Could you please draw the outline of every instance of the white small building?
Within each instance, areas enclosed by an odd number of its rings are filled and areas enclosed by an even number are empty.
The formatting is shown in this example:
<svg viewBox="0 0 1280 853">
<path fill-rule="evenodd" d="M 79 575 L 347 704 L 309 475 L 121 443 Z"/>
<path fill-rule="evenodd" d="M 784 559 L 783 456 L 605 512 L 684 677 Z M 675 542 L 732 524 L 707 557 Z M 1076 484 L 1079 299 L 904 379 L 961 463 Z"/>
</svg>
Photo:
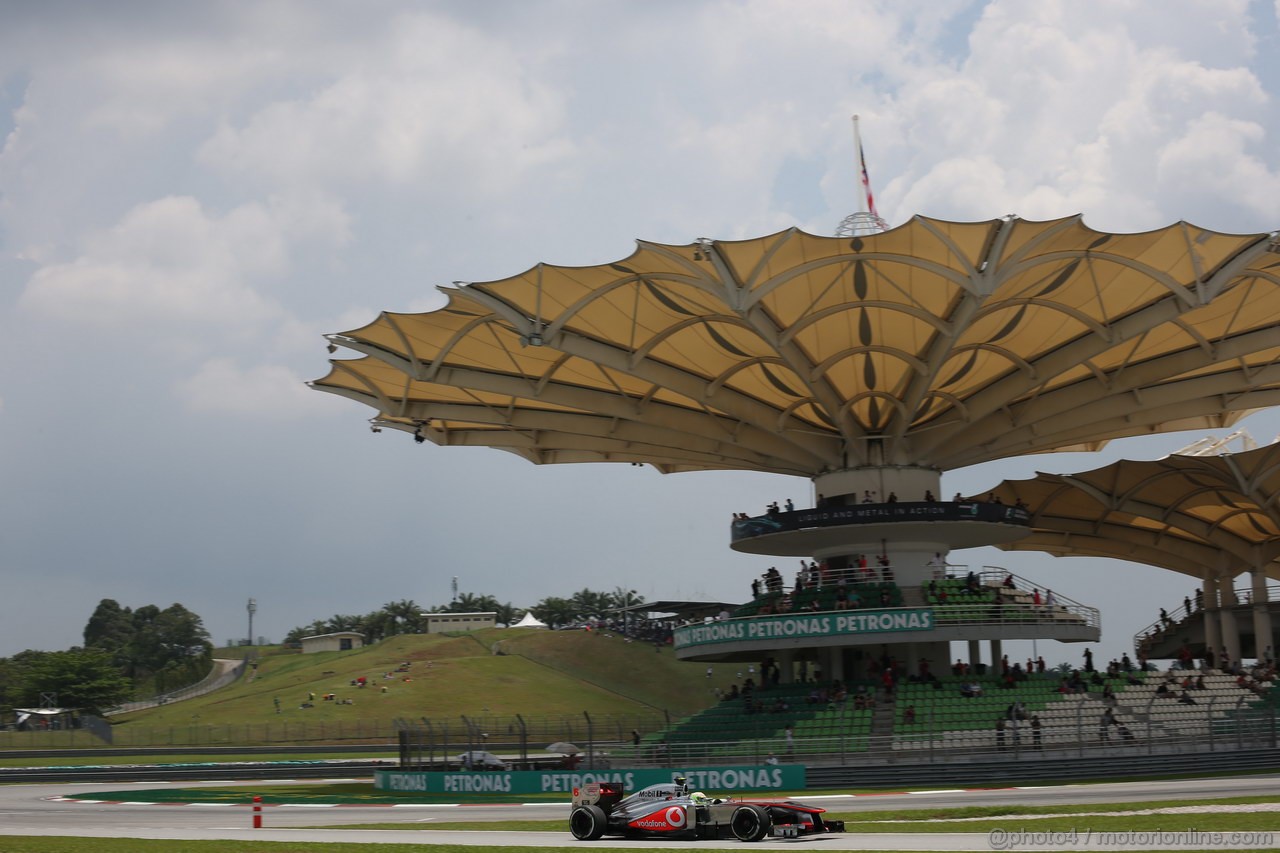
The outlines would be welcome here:
<svg viewBox="0 0 1280 853">
<path fill-rule="evenodd" d="M 302 654 L 329 651 L 346 651 L 361 648 L 364 644 L 364 635 L 357 632 L 344 631 L 305 637 L 300 640 Z"/>
<path fill-rule="evenodd" d="M 460 631 L 472 631 L 496 627 L 497 612 L 431 612 L 421 614 L 425 622 L 425 632 L 429 634 Z"/>
</svg>

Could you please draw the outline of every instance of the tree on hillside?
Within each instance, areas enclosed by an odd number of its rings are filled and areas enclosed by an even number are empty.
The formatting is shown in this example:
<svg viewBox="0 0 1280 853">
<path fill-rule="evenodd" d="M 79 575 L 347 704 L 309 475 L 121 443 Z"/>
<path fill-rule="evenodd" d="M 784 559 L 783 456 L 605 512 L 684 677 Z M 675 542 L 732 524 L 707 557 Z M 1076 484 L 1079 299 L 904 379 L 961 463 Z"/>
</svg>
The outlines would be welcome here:
<svg viewBox="0 0 1280 853">
<path fill-rule="evenodd" d="M 351 631 L 364 633 L 365 623 L 365 618 L 361 616 L 338 614 L 334 614 L 325 624 L 325 630 L 320 633 L 333 633 L 347 631 Z"/>
<path fill-rule="evenodd" d="M 572 602 L 580 618 L 600 619 L 605 618 L 613 607 L 610 594 L 591 590 L 585 588 L 573 594 Z"/>
<path fill-rule="evenodd" d="M 522 613 L 510 603 L 500 603 L 496 597 L 486 594 L 461 593 L 458 598 L 446 605 L 437 608 L 437 612 L 467 613 L 482 612 L 494 612 L 496 616 L 496 622 L 500 625 L 508 625 L 517 620 Z"/>
<path fill-rule="evenodd" d="M 307 637 L 320 635 L 328 632 L 328 623 L 324 620 L 316 620 L 307 625 L 295 627 L 287 633 L 283 641 L 287 644 L 292 644 L 300 642 L 302 638 Z"/>
<path fill-rule="evenodd" d="M 102 599 L 90 617 L 83 631 L 84 647 L 101 649 L 111 653 L 122 671 L 127 670 L 129 649 L 134 635 L 133 613 L 128 607 L 123 607 L 114 599 Z"/>
<path fill-rule="evenodd" d="M 423 608 L 412 600 L 403 600 L 390 602 L 384 605 L 383 610 L 393 618 L 396 630 L 392 632 L 396 634 L 413 633 L 421 633 L 424 628 L 424 621 L 421 615 Z"/>
<path fill-rule="evenodd" d="M 212 653 L 212 644 L 200 618 L 182 605 L 176 603 L 163 610 L 153 605 L 138 608 L 133 615 L 134 633 L 129 647 L 130 663 L 134 676 L 153 674 L 167 668 L 171 671 L 178 669 L 193 672 L 202 666 L 206 669 Z"/>
<path fill-rule="evenodd" d="M 610 609 L 620 609 L 644 603 L 644 597 L 640 595 L 634 590 L 629 590 L 619 586 L 611 592 L 607 594 Z"/>
<path fill-rule="evenodd" d="M 580 620 L 578 608 L 572 600 L 558 597 L 547 597 L 537 603 L 530 609 L 536 617 L 552 628 L 556 628 L 571 624 Z"/>
<path fill-rule="evenodd" d="M 9 708 L 28 704 L 24 696 L 23 690 L 32 666 L 48 652 L 26 650 L 6 659 L 0 659 L 0 707 Z"/>
<path fill-rule="evenodd" d="M 66 651 L 39 653 L 29 663 L 20 686 L 20 699 L 23 704 L 38 705 L 42 693 L 56 694 L 60 706 L 99 715 L 128 698 L 132 692 L 132 684 L 116 667 L 109 652 L 99 649 L 74 648 Z"/>
</svg>

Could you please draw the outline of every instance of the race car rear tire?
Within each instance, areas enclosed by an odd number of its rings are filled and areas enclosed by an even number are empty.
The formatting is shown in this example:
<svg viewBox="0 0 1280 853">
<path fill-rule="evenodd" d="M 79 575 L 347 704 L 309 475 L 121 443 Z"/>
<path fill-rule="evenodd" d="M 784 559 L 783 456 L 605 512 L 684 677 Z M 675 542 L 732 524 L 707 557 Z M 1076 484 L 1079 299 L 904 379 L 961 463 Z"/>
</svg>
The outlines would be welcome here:
<svg viewBox="0 0 1280 853">
<path fill-rule="evenodd" d="M 765 808 L 754 805 L 742 805 L 733 812 L 730 823 L 730 827 L 736 839 L 746 842 L 754 842 L 759 841 L 768 836 L 773 821 Z"/>
<path fill-rule="evenodd" d="M 570 829 L 575 838 L 579 840 L 595 840 L 600 838 L 607 828 L 608 819 L 603 809 L 595 805 L 585 805 L 573 810 L 570 817 Z"/>
</svg>

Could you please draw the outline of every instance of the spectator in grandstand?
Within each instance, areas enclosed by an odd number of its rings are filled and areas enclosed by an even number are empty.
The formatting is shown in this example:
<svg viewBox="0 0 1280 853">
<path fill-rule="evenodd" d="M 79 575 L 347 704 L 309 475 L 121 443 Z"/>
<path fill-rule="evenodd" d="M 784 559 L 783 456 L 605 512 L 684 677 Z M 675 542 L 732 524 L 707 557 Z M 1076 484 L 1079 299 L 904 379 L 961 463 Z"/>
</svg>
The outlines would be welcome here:
<svg viewBox="0 0 1280 853">
<path fill-rule="evenodd" d="M 996 744 L 998 749 L 1003 750 L 1005 747 L 1005 741 L 1006 719 L 1002 716 L 997 719 L 995 724 L 996 734 Z"/>
<path fill-rule="evenodd" d="M 1203 609 L 1203 590 L 1199 588 L 1194 589 L 1195 605 L 1195 609 L 1198 611 Z"/>
<path fill-rule="evenodd" d="M 1043 674 L 1046 670 L 1046 665 L 1044 660 L 1042 656 L 1038 656 L 1036 662 L 1036 669 L 1037 673 Z"/>
<path fill-rule="evenodd" d="M 1029 722 L 1032 735 L 1034 749 L 1038 751 L 1042 751 L 1042 724 L 1038 715 L 1033 714 Z"/>
<path fill-rule="evenodd" d="M 962 659 L 958 658 L 952 666 L 952 670 L 953 676 L 961 677 L 965 675 L 968 669 Z"/>
<path fill-rule="evenodd" d="M 1109 728 L 1117 724 L 1111 707 L 1106 708 L 1101 716 L 1099 724 L 1099 739 L 1104 742 L 1109 742 Z"/>
<path fill-rule="evenodd" d="M 1053 591 L 1050 589 L 1046 589 L 1046 593 L 1044 599 L 1044 606 L 1046 610 L 1052 610 L 1056 604 L 1056 600 Z"/>
<path fill-rule="evenodd" d="M 1185 613 L 1189 615 L 1192 611 L 1192 607 L 1191 600 L 1189 596 L 1184 597 L 1184 607 Z"/>
<path fill-rule="evenodd" d="M 1042 604 L 1042 599 L 1038 588 L 1033 588 L 1032 599 L 1032 603 L 1034 607 L 1039 608 Z"/>
<path fill-rule="evenodd" d="M 1132 671 L 1133 667 L 1133 664 L 1128 654 L 1126 653 L 1122 655 L 1121 662 L 1121 667 L 1123 671 L 1127 673 Z"/>
<path fill-rule="evenodd" d="M 1159 613 L 1159 620 L 1162 626 L 1166 628 L 1170 626 L 1172 621 L 1164 608 L 1160 608 Z"/>
<path fill-rule="evenodd" d="M 916 713 L 914 705 L 910 705 L 903 711 L 903 722 L 907 724 L 914 724 L 916 720 Z"/>
<path fill-rule="evenodd" d="M 1187 690 L 1183 689 L 1177 701 L 1182 704 L 1192 705 L 1199 704 L 1189 694 Z"/>
<path fill-rule="evenodd" d="M 936 499 L 931 490 L 926 489 L 924 497 L 924 501 L 930 503 L 935 502 Z"/>
<path fill-rule="evenodd" d="M 1090 648 L 1086 647 L 1084 650 L 1083 655 L 1085 662 L 1085 671 L 1090 673 L 1094 672 L 1093 653 Z"/>
<path fill-rule="evenodd" d="M 1012 589 L 1016 588 L 1016 586 L 1012 573 L 1007 573 L 1005 578 L 1002 584 L 1003 588 Z"/>
<path fill-rule="evenodd" d="M 963 501 L 963 496 L 961 492 L 957 492 L 953 498 L 953 502 L 959 503 Z"/>
<path fill-rule="evenodd" d="M 983 689 L 981 684 L 974 681 L 962 683 L 960 687 L 960 695 L 964 698 L 975 698 L 983 695 Z"/>
<path fill-rule="evenodd" d="M 769 592 L 781 592 L 783 584 L 780 572 L 774 567 L 770 567 L 765 574 L 766 586 Z"/>
<path fill-rule="evenodd" d="M 789 497 L 785 502 L 784 506 L 786 511 L 789 512 L 794 511 L 794 505 L 792 500 Z"/>
<path fill-rule="evenodd" d="M 1207 688 L 1205 684 L 1204 677 L 1203 675 L 1198 675 L 1193 685 L 1192 684 L 1192 689 L 1201 690 L 1206 690 Z"/>
</svg>

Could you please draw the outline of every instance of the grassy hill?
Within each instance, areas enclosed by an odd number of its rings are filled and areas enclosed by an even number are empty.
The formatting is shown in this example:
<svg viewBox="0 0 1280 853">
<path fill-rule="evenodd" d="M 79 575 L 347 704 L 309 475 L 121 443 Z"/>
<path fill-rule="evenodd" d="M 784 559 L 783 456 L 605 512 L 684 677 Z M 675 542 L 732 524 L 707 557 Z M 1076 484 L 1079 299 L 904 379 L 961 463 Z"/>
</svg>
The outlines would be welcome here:
<svg viewBox="0 0 1280 853">
<path fill-rule="evenodd" d="M 715 702 L 702 665 L 676 661 L 669 647 L 656 653 L 651 645 L 630 642 L 620 637 L 576 631 L 551 632 L 522 629 L 495 629 L 460 635 L 402 635 L 362 649 L 304 655 L 265 648 L 257 666 L 235 684 L 209 695 L 113 718 L 118 727 L 151 728 L 261 724 L 338 723 L 401 718 L 458 721 L 459 717 L 534 717 L 563 715 L 630 716 L 665 711 L 679 717 Z M 351 686 L 361 675 L 367 679 L 365 689 Z M 352 704 L 321 699 L 328 693 Z"/>
</svg>

